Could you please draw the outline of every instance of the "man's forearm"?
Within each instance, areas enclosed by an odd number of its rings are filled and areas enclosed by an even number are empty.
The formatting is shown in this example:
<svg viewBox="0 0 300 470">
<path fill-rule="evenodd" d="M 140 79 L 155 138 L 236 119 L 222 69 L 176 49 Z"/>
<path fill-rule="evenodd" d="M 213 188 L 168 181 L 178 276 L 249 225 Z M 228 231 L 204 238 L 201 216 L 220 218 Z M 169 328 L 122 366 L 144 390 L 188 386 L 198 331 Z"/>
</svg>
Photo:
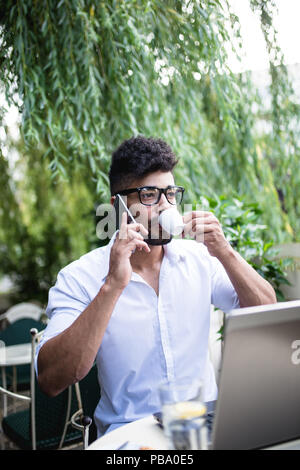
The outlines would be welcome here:
<svg viewBox="0 0 300 470">
<path fill-rule="evenodd" d="M 223 265 L 237 293 L 241 307 L 269 304 L 277 302 L 275 291 L 269 282 L 262 278 L 235 250 L 231 248 L 218 258 Z"/>
<path fill-rule="evenodd" d="M 82 379 L 88 372 L 93 364 L 96 355 L 101 343 L 115 305 L 121 295 L 122 291 L 107 281 L 101 288 L 98 294 L 71 326 L 58 335 L 46 342 L 42 347 L 38 356 L 38 381 L 42 390 L 49 395 L 54 396 L 61 392 L 68 386 Z"/>
</svg>

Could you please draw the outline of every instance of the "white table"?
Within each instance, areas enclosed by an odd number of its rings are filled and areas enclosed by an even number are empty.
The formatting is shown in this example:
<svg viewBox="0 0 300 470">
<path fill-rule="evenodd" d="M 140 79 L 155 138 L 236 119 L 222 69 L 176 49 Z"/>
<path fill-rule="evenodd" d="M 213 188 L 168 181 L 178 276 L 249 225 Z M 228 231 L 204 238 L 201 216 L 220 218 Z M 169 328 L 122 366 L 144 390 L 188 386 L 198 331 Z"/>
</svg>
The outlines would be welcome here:
<svg viewBox="0 0 300 470">
<path fill-rule="evenodd" d="M 118 448 L 127 441 L 138 444 L 144 447 L 150 447 L 156 450 L 169 450 L 168 441 L 159 425 L 153 416 L 150 416 L 124 425 L 106 434 L 92 443 L 86 450 L 114 450 Z"/>
<path fill-rule="evenodd" d="M 16 366 L 30 364 L 31 362 L 31 343 L 24 343 L 22 344 L 7 346 L 0 345 L 0 363 L 2 378 L 2 385 L 4 389 L 7 389 L 6 371 L 6 367 L 13 366 L 14 384 L 13 389 L 16 388 Z M 3 416 L 7 416 L 7 397 L 4 393 L 3 398 Z"/>
<path fill-rule="evenodd" d="M 168 441 L 164 434 L 162 429 L 158 426 L 156 421 L 152 416 L 151 416 L 138 420 L 120 427 L 106 434 L 92 443 L 86 450 L 116 450 L 123 444 L 128 441 L 144 447 L 150 447 L 154 450 L 169 450 Z M 299 439 L 278 445 L 271 446 L 266 448 L 268 450 L 300 450 L 300 439 Z"/>
</svg>

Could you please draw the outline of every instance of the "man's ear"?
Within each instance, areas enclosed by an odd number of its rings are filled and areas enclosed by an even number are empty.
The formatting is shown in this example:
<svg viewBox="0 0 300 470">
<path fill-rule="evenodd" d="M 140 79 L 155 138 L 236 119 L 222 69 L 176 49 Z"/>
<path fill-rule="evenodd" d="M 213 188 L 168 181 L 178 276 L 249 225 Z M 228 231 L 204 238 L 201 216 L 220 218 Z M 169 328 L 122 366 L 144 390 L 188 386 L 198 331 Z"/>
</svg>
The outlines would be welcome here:
<svg viewBox="0 0 300 470">
<path fill-rule="evenodd" d="M 110 202 L 112 206 L 113 204 L 114 206 L 114 204 L 116 197 L 117 196 L 111 196 Z"/>
</svg>

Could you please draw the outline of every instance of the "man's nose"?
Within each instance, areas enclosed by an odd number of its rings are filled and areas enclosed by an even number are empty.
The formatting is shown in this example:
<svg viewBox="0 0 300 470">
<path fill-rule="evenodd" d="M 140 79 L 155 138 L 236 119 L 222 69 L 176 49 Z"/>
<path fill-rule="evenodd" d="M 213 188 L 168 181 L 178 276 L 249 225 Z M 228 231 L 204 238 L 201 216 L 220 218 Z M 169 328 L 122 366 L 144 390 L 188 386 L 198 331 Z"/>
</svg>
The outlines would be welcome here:
<svg viewBox="0 0 300 470">
<path fill-rule="evenodd" d="M 170 204 L 166 197 L 164 193 L 162 193 L 161 196 L 159 203 L 159 210 L 162 211 L 170 207 Z"/>
</svg>

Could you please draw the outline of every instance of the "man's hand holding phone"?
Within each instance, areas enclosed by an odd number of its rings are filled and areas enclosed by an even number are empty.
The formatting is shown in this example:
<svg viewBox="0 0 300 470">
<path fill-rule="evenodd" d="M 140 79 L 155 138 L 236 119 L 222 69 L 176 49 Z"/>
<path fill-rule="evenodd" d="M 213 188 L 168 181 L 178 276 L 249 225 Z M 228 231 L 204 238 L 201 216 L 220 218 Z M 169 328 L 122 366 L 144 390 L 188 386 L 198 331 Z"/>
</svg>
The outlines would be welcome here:
<svg viewBox="0 0 300 470">
<path fill-rule="evenodd" d="M 143 238 L 148 236 L 148 231 L 142 224 L 136 223 L 127 224 L 127 214 L 125 211 L 122 216 L 120 229 L 116 237 L 110 253 L 110 263 L 109 270 L 106 282 L 112 284 L 115 288 L 123 290 L 127 285 L 131 279 L 132 269 L 130 261 L 130 257 L 135 250 L 141 251 L 144 250 L 147 254 L 151 251 L 148 245 Z"/>
</svg>

